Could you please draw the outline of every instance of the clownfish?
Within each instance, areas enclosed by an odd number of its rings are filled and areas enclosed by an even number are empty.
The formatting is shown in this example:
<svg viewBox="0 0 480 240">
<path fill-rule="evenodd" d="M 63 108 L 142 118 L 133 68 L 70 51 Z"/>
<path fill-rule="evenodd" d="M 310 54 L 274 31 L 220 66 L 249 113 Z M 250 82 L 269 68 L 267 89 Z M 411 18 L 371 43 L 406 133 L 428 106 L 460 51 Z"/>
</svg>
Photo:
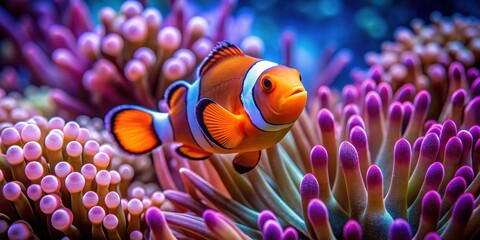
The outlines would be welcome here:
<svg viewBox="0 0 480 240">
<path fill-rule="evenodd" d="M 115 107 L 108 112 L 105 118 L 105 126 L 123 150 L 131 154 L 144 154 L 165 143 L 181 143 L 174 151 L 181 156 L 194 160 L 202 160 L 207 158 L 213 153 L 237 153 L 233 161 L 234 169 L 241 174 L 253 169 L 259 162 L 261 150 L 275 145 L 286 135 L 302 112 L 307 100 L 307 93 L 302 83 L 299 71 L 279 64 L 245 55 L 237 46 L 225 41 L 217 44 L 197 69 L 197 80 L 190 84 L 184 81 L 176 81 L 167 88 L 164 98 L 169 108 L 168 114 L 132 105 L 123 105 Z"/>
</svg>

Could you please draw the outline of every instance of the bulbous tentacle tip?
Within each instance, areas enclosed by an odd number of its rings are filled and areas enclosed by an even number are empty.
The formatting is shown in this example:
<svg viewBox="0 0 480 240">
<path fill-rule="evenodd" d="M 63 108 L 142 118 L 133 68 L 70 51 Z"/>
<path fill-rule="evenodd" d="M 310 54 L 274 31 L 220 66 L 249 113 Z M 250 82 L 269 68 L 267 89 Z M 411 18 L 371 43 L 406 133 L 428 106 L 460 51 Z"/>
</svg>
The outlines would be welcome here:
<svg viewBox="0 0 480 240">
<path fill-rule="evenodd" d="M 424 238 L 424 240 L 441 240 L 441 238 L 439 234 L 435 232 L 431 232 L 427 234 Z"/>
<path fill-rule="evenodd" d="M 461 177 L 465 180 L 466 184 L 466 186 L 469 186 L 472 182 L 475 176 L 474 170 L 469 166 L 463 166 L 459 168 L 455 174 L 455 177 Z"/>
<path fill-rule="evenodd" d="M 284 231 L 281 237 L 281 240 L 297 240 L 299 236 L 298 237 L 298 232 L 294 229 L 296 228 L 288 227 L 284 230 Z"/>
<path fill-rule="evenodd" d="M 476 98 L 474 97 L 480 96 L 480 77 L 477 77 L 473 82 L 471 85 L 471 94 L 472 98 Z"/>
<path fill-rule="evenodd" d="M 403 113 L 403 109 L 402 104 L 398 102 L 395 102 L 391 104 L 389 108 L 389 113 L 388 118 L 392 121 L 397 121 L 395 122 L 402 121 Z"/>
<path fill-rule="evenodd" d="M 6 227 L 9 229 L 5 229 L 4 234 L 6 232 L 9 239 L 33 239 L 35 235 L 35 234 L 30 224 L 23 220 L 18 220 L 11 224 L 8 228 L 8 224 Z"/>
<path fill-rule="evenodd" d="M 383 180 L 383 176 L 381 171 L 379 167 L 375 165 L 371 165 L 368 170 L 367 173 L 366 177 L 367 189 L 372 189 L 382 187 Z"/>
<path fill-rule="evenodd" d="M 458 137 L 454 136 L 455 137 L 450 138 L 446 144 L 445 149 L 445 159 L 453 159 L 458 156 L 460 156 L 461 153 L 463 149 L 463 145 L 461 140 Z"/>
<path fill-rule="evenodd" d="M 51 219 L 51 223 L 54 228 L 60 231 L 64 231 L 70 227 L 72 225 L 73 221 L 73 214 L 69 209 L 65 208 L 62 208 L 58 209 L 52 214 Z"/>
<path fill-rule="evenodd" d="M 361 240 L 363 235 L 362 229 L 360 225 L 357 221 L 352 219 L 353 220 L 349 220 L 344 226 L 343 231 L 343 236 L 345 240 Z"/>
<path fill-rule="evenodd" d="M 410 163 L 412 152 L 412 150 L 410 144 L 406 139 L 402 138 L 396 142 L 394 149 L 394 159 L 395 163 Z"/>
<path fill-rule="evenodd" d="M 454 206 L 452 218 L 452 222 L 456 222 L 459 224 L 465 224 L 469 219 L 475 206 L 475 202 L 474 204 L 475 199 L 471 193 L 466 193 L 462 195 L 461 195 Z"/>
<path fill-rule="evenodd" d="M 438 192 L 433 190 L 428 192 L 427 192 L 424 197 L 422 203 L 421 218 L 431 223 L 435 223 L 438 222 L 440 215 L 441 204 L 442 204 L 441 198 Z"/>
<path fill-rule="evenodd" d="M 203 212 L 202 217 L 205 221 L 205 223 L 208 227 L 210 229 L 215 229 L 219 227 L 221 228 L 224 223 L 225 220 L 221 218 L 220 213 L 217 213 L 216 211 L 209 209 L 208 209 Z"/>
<path fill-rule="evenodd" d="M 442 164 L 438 162 L 435 162 L 428 168 L 425 177 L 424 184 L 425 184 L 434 188 L 432 189 L 437 189 L 438 187 L 441 183 L 444 177 L 444 168 Z"/>
<path fill-rule="evenodd" d="M 355 115 L 351 115 L 348 119 L 346 127 L 346 131 L 350 131 L 354 129 L 355 127 L 359 127 L 363 129 L 365 129 L 365 123 L 361 116 L 357 115 L 359 114 L 353 114 Z M 344 115 L 347 116 L 349 115 Z"/>
<path fill-rule="evenodd" d="M 407 101 L 411 101 L 414 97 L 416 92 L 415 87 L 413 84 L 409 83 L 400 87 L 396 92 L 394 96 L 394 100 L 399 102 L 402 103 Z"/>
<path fill-rule="evenodd" d="M 440 143 L 439 137 L 434 133 L 429 133 L 424 139 L 422 143 L 420 152 L 422 156 L 423 156 L 429 159 L 435 159 L 439 151 Z"/>
<path fill-rule="evenodd" d="M 339 158 L 343 169 L 352 169 L 356 167 L 358 165 L 359 159 L 357 151 L 353 145 L 349 142 L 346 141 L 342 142 L 339 148 Z"/>
<path fill-rule="evenodd" d="M 398 219 L 395 219 L 390 228 L 390 239 L 395 240 L 407 240 L 412 238 L 412 232 L 409 223 L 405 220 L 401 218 L 396 218 Z"/>
<path fill-rule="evenodd" d="M 327 109 L 321 109 L 319 113 L 318 114 L 318 123 L 322 131 L 329 132 L 334 131 L 335 126 L 334 121 L 334 117 L 332 113 Z"/>
<path fill-rule="evenodd" d="M 382 109 L 382 103 L 380 97 L 377 92 L 373 91 L 370 91 L 366 96 L 366 107 L 367 113 L 371 116 L 375 116 L 381 113 Z"/>
<path fill-rule="evenodd" d="M 448 70 L 450 81 L 451 81 L 457 84 L 461 82 L 466 77 L 465 74 L 466 74 L 465 71 L 463 64 L 462 64 L 459 62 L 456 61 L 451 63 L 449 68 Z"/>
<path fill-rule="evenodd" d="M 424 90 L 421 90 L 416 96 L 414 100 L 414 104 L 415 108 L 416 111 L 425 112 L 427 111 L 431 101 L 431 96 L 429 92 Z"/>
<path fill-rule="evenodd" d="M 467 99 L 467 92 L 463 89 L 458 89 L 452 94 L 451 101 L 453 106 L 458 107 L 463 107 L 466 99 Z"/>
<path fill-rule="evenodd" d="M 259 215 L 257 222 L 259 229 L 263 229 L 264 226 L 267 221 L 270 220 L 278 221 L 277 217 L 275 215 L 272 211 L 268 210 L 263 210 Z"/>
<path fill-rule="evenodd" d="M 306 199 L 317 198 L 319 194 L 319 187 L 317 179 L 311 174 L 306 174 L 302 180 L 300 188 L 300 193 L 302 197 L 302 198 Z"/>
<path fill-rule="evenodd" d="M 278 222 L 273 220 L 268 220 L 262 229 L 263 234 L 263 238 L 264 240 L 273 239 L 280 239 L 282 235 L 282 228 Z"/>
<path fill-rule="evenodd" d="M 451 201 L 456 201 L 464 192 L 467 186 L 465 179 L 457 176 L 452 179 L 448 184 L 445 190 L 444 199 L 448 199 Z"/>
<path fill-rule="evenodd" d="M 324 166 L 328 164 L 328 153 L 326 149 L 322 146 L 321 145 L 317 145 L 313 147 L 310 156 L 310 160 L 313 166 Z"/>
<path fill-rule="evenodd" d="M 328 210 L 325 204 L 321 200 L 317 199 L 313 199 L 309 202 L 307 211 L 308 213 L 308 218 L 314 227 L 315 226 L 327 224 L 328 224 Z"/>
<path fill-rule="evenodd" d="M 381 78 L 384 72 L 383 68 L 379 65 L 375 65 L 371 67 L 370 72 L 370 77 L 373 81 L 377 82 L 377 83 L 381 81 Z"/>
<path fill-rule="evenodd" d="M 454 121 L 450 119 L 448 119 L 443 123 L 442 130 L 442 136 L 454 136 L 457 132 L 457 128 Z"/>
<path fill-rule="evenodd" d="M 358 126 L 356 126 L 351 130 L 350 135 L 350 141 L 357 149 L 366 148 L 368 143 L 367 134 L 364 129 Z"/>
<path fill-rule="evenodd" d="M 151 229 L 156 229 L 160 227 L 160 226 L 164 226 L 166 225 L 166 221 L 160 209 L 156 207 L 151 207 L 146 211 L 145 218 L 148 225 Z"/>
</svg>

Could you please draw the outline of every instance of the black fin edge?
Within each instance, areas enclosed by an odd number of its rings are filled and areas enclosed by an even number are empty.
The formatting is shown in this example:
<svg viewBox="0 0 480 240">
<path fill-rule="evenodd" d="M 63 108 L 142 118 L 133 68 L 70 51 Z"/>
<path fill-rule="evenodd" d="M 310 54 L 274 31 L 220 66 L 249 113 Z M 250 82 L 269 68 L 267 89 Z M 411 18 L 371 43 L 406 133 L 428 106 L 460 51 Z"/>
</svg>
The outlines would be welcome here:
<svg viewBox="0 0 480 240">
<path fill-rule="evenodd" d="M 195 109 L 195 113 L 197 120 L 198 123 L 202 131 L 207 138 L 214 143 L 219 147 L 225 149 L 231 149 L 224 146 L 213 137 L 208 130 L 207 126 L 205 125 L 204 120 L 203 113 L 207 106 L 211 104 L 217 104 L 216 102 L 211 99 L 207 98 L 202 98 L 197 104 L 196 108 Z"/>
</svg>

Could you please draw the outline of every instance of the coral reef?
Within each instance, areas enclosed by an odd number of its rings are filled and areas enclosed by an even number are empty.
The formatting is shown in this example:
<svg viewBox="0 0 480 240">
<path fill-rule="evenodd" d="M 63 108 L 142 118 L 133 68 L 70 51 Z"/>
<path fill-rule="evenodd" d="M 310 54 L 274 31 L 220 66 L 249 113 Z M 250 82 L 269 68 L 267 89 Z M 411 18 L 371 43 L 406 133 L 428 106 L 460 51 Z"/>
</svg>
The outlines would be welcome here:
<svg viewBox="0 0 480 240">
<path fill-rule="evenodd" d="M 30 6 L 27 1 L 8 1 L 0 4 L 0 31 L 6 38 L 1 40 L 0 112 L 0 239 L 23 239 L 97 238 L 102 239 L 426 239 L 478 238 L 480 229 L 480 24 L 478 18 L 455 15 L 450 18 L 433 13 L 430 24 L 415 19 L 410 28 L 399 28 L 395 33 L 395 42 L 384 42 L 380 53 L 368 53 L 365 58 L 369 68 L 351 71 L 352 82 L 338 92 L 329 87 L 353 56 L 347 51 L 335 52 L 333 48 L 325 52 L 314 79 L 308 105 L 290 132 L 280 143 L 263 151 L 259 167 L 243 175 L 236 173 L 231 164 L 233 156 L 213 154 L 207 161 L 192 161 L 175 154 L 175 145 L 165 145 L 144 156 L 129 156 L 120 151 L 105 131 L 101 117 L 113 106 L 122 103 L 133 103 L 156 109 L 166 110 L 161 100 L 166 87 L 178 79 L 194 81 L 196 68 L 216 41 L 226 39 L 236 42 L 248 55 L 261 56 L 268 44 L 251 34 L 248 16 L 231 17 L 234 1 L 223 1 L 215 11 L 200 14 L 183 0 L 171 1 L 171 12 L 165 15 L 141 1 L 125 1 L 118 11 L 110 7 L 101 8 L 99 15 L 100 25 L 94 26 L 90 12 L 82 0 L 68 1 L 38 1 Z M 296 34 L 286 30 L 281 37 L 282 62 L 291 67 Z"/>
</svg>

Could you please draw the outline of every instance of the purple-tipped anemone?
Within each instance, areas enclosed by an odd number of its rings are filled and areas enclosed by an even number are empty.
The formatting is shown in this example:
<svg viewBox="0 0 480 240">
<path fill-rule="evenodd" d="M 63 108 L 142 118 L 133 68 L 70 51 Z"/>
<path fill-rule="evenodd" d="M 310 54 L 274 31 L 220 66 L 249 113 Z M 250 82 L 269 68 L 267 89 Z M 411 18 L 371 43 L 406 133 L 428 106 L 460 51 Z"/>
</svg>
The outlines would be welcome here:
<svg viewBox="0 0 480 240">
<path fill-rule="evenodd" d="M 231 155 L 212 154 L 207 161 L 187 161 L 173 153 L 174 145 L 162 147 L 142 156 L 125 156 L 106 132 L 102 118 L 113 106 L 128 103 L 166 112 L 179 110 L 179 102 L 170 108 L 164 98 L 166 89 L 180 79 L 192 84 L 197 76 L 195 71 L 217 42 L 225 39 L 238 45 L 244 53 L 261 59 L 264 52 L 272 47 L 258 37 L 248 35 L 254 15 L 247 10 L 234 17 L 236 1 L 223 1 L 213 13 L 201 11 L 187 1 L 169 1 L 171 11 L 166 15 L 142 1 L 127 1 L 117 9 L 105 7 L 100 10 L 98 26 L 94 27 L 84 0 L 57 1 L 26 4 L 21 1 L 5 1 L 0 12 L 0 30 L 5 38 L 0 81 L 0 174 L 0 238 L 141 239 L 248 239 L 324 239 L 343 238 L 348 239 L 377 238 L 406 239 L 474 238 L 478 231 L 478 215 L 475 211 L 480 157 L 480 72 L 478 68 L 480 45 L 477 19 L 458 15 L 448 18 L 434 12 L 431 17 L 432 25 L 416 19 L 410 29 L 401 28 L 395 32 L 394 41 L 382 43 L 381 53 L 370 52 L 365 56 L 369 69 L 354 69 L 350 75 L 353 81 L 338 92 L 329 87 L 352 57 L 352 53 L 327 46 L 312 85 L 308 106 L 283 140 L 263 151 L 259 166 L 248 175 L 240 176 L 231 167 Z M 281 34 L 280 64 L 293 66 L 309 58 L 310 52 L 298 59 L 297 32 L 288 29 Z M 173 93 L 170 100 L 189 99 Z M 48 120 L 42 116 L 58 115 L 66 118 L 55 117 Z M 32 83 L 40 88 L 25 87 Z M 303 69 L 304 77 L 311 78 Z"/>
<path fill-rule="evenodd" d="M 298 235 L 297 231 L 293 228 L 291 227 L 287 227 L 284 231 L 281 238 L 283 240 L 294 240 L 298 239 Z"/>
<path fill-rule="evenodd" d="M 357 126 L 353 128 L 350 134 L 350 142 L 354 145 L 356 149 L 363 148 L 365 148 L 367 145 L 368 144 L 366 132 L 361 128 Z"/>
<path fill-rule="evenodd" d="M 411 158 L 411 149 L 410 145 L 408 141 L 402 138 L 396 142 L 394 150 L 394 156 L 395 162 L 397 162 L 401 164 L 404 163 L 409 163 Z"/>
<path fill-rule="evenodd" d="M 327 109 L 322 109 L 318 114 L 318 123 L 322 131 L 326 131 L 329 132 L 334 130 L 334 118 L 330 111 L 326 110 Z"/>
<path fill-rule="evenodd" d="M 452 223 L 459 226 L 463 225 L 464 228 L 474 208 L 474 199 L 472 194 L 466 194 L 462 195 L 457 201 L 455 205 L 453 210 Z"/>
<path fill-rule="evenodd" d="M 264 226 L 267 221 L 270 220 L 278 221 L 276 215 L 275 217 L 274 213 L 268 210 L 265 210 L 260 213 L 260 214 L 257 221 L 258 221 L 258 225 L 259 229 L 263 229 Z"/>
<path fill-rule="evenodd" d="M 439 149 L 439 139 L 437 135 L 432 133 L 433 134 L 428 134 L 424 139 L 422 143 L 421 149 L 420 151 L 423 156 L 429 159 L 433 159 L 437 156 Z"/>
<path fill-rule="evenodd" d="M 367 190 L 369 190 L 370 191 L 372 189 L 382 187 L 382 184 L 383 178 L 381 170 L 375 165 L 372 165 L 368 170 L 366 178 L 366 182 Z"/>
<path fill-rule="evenodd" d="M 315 177 L 311 174 L 306 174 L 303 179 L 300 188 L 300 193 L 303 199 L 304 198 L 310 199 L 318 197 L 319 194 L 319 190 L 318 183 Z"/>
<path fill-rule="evenodd" d="M 268 220 L 264 225 L 262 229 L 263 234 L 263 238 L 264 240 L 273 239 L 280 239 L 282 234 L 282 229 L 279 223 L 275 221 L 272 220 Z"/>
<path fill-rule="evenodd" d="M 424 238 L 424 240 L 440 240 L 441 238 L 439 234 L 435 232 L 431 232 L 427 234 Z"/>
<path fill-rule="evenodd" d="M 151 233 L 150 233 L 153 239 L 162 239 L 162 237 L 166 237 L 171 234 L 171 233 L 164 216 L 161 211 L 161 210 L 155 207 L 150 207 L 146 212 L 146 222 L 150 228 L 151 229 Z"/>
<path fill-rule="evenodd" d="M 71 212 L 70 212 L 66 209 L 57 209 L 52 215 L 52 217 L 51 222 L 53 227 L 58 230 L 63 231 L 70 227 L 73 222 L 73 216 Z"/>
<path fill-rule="evenodd" d="M 425 178 L 424 184 L 433 188 L 438 188 L 438 187 L 442 181 L 444 176 L 444 168 L 442 164 L 438 162 L 435 162 L 429 167 L 426 173 Z"/>
<path fill-rule="evenodd" d="M 390 239 L 395 240 L 407 240 L 412 238 L 412 232 L 410 226 L 406 220 L 399 218 L 395 219 L 391 226 L 389 236 Z"/>
<path fill-rule="evenodd" d="M 373 91 L 370 91 L 365 98 L 366 98 L 367 113 L 370 115 L 375 116 L 381 113 L 381 100 L 377 93 Z"/>
<path fill-rule="evenodd" d="M 440 195 L 435 191 L 429 191 L 424 197 L 422 202 L 421 221 L 425 221 L 430 223 L 431 224 L 436 224 L 438 221 L 440 216 L 441 200 Z"/>
<path fill-rule="evenodd" d="M 358 154 L 355 148 L 351 143 L 347 142 L 342 142 L 339 148 L 339 158 L 343 168 L 347 169 L 351 169 L 356 167 L 358 164 L 359 159 L 358 158 Z"/>
<path fill-rule="evenodd" d="M 328 212 L 327 208 L 323 202 L 320 200 L 314 199 L 313 198 L 308 205 L 308 218 L 312 223 L 314 226 L 326 224 L 327 221 L 328 223 Z"/>
<path fill-rule="evenodd" d="M 322 167 L 327 165 L 328 163 L 328 153 L 324 147 L 320 145 L 318 145 L 313 147 L 311 152 L 310 155 L 311 162 L 312 166 L 317 166 Z"/>
<path fill-rule="evenodd" d="M 343 231 L 343 235 L 344 239 L 349 240 L 361 240 L 362 238 L 362 231 L 361 227 L 357 221 L 355 220 L 349 220 L 345 225 Z"/>
</svg>

